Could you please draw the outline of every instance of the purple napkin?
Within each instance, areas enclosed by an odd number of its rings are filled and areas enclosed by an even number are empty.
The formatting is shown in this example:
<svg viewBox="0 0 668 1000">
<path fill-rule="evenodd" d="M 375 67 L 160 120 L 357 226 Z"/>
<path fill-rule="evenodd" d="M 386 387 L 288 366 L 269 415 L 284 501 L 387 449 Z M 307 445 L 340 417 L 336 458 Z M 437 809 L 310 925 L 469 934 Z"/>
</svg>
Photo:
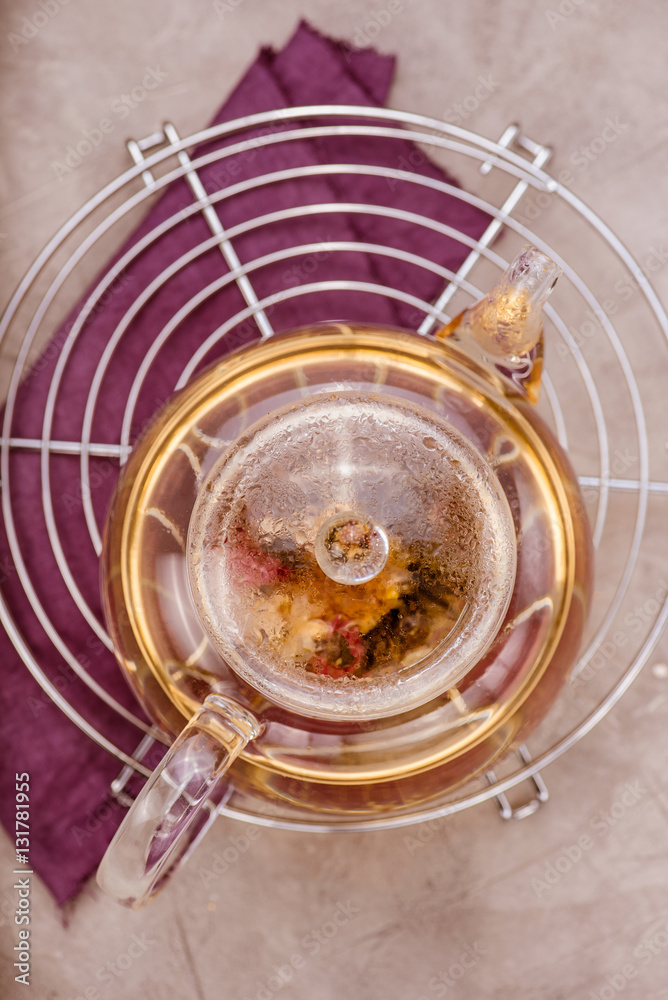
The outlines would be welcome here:
<svg viewBox="0 0 668 1000">
<path fill-rule="evenodd" d="M 8 637 L 1 634 L 0 818 L 14 839 L 14 774 L 31 773 L 31 864 L 61 904 L 74 896 L 98 863 L 124 812 L 109 792 L 121 765 L 61 713 L 31 676 Z M 65 648 L 111 696 L 139 717 L 141 713 L 112 655 L 90 629 L 64 582 L 46 531 L 39 453 L 13 449 L 10 460 L 10 492 L 15 528 L 35 596 L 65 646 L 58 649 L 36 615 L 12 559 L 4 523 L 0 535 L 0 583 L 10 613 L 37 662 L 76 709 L 104 736 L 130 754 L 143 734 L 87 689 L 64 659 Z M 382 105 L 386 99 L 395 60 L 370 50 L 357 51 L 325 38 L 303 23 L 281 53 L 263 49 L 214 121 L 219 122 L 274 108 L 316 104 Z M 65 366 L 55 407 L 51 439 L 77 442 L 92 378 L 108 340 L 132 303 L 163 270 L 212 234 L 198 211 L 154 241 L 127 266 L 84 327 Z M 459 200 L 407 183 L 390 184 L 383 178 L 340 173 L 265 184 L 220 203 L 217 212 L 226 230 L 279 209 L 325 202 L 388 205 L 444 221 L 477 239 L 490 219 Z M 99 443 L 119 442 L 125 402 L 138 366 L 158 333 L 185 303 L 228 270 L 219 249 L 213 248 L 182 268 L 154 293 L 130 324 L 101 381 L 91 439 Z M 312 215 L 302 210 L 293 220 L 254 227 L 233 241 L 240 260 L 246 261 L 299 244 L 347 240 L 384 244 L 422 255 L 457 270 L 468 252 L 462 244 L 408 223 L 346 211 Z M 266 172 L 330 162 L 356 162 L 401 167 L 417 162 L 416 173 L 452 182 L 409 143 L 366 136 L 301 139 L 252 149 L 202 169 L 200 175 L 209 194 Z M 259 298 L 279 289 L 330 279 L 376 282 L 432 301 L 442 290 L 442 279 L 412 264 L 353 251 L 333 254 L 315 251 L 303 257 L 287 258 L 251 274 Z M 221 323 L 244 305 L 235 283 L 211 295 L 177 327 L 157 355 L 143 383 L 132 419 L 132 441 L 171 392 L 190 356 Z M 52 454 L 49 464 L 54 523 L 75 585 L 96 618 L 101 621 L 97 559 L 83 515 L 78 455 Z M 413 307 L 388 298 L 347 290 L 293 297 L 266 311 L 276 331 L 337 317 L 416 328 L 422 317 Z M 11 430 L 13 437 L 41 438 L 47 395 L 61 346 L 79 311 L 78 305 L 52 340 L 58 349 L 46 351 L 20 389 Z M 161 223 L 194 203 L 190 190 L 183 180 L 171 184 L 118 255 L 116 261 Z M 118 474 L 118 461 L 95 457 L 91 461 L 91 498 L 100 529 Z M 259 335 L 252 317 L 231 330 L 202 360 L 202 366 Z M 236 141 L 232 137 L 196 154 Z M 163 752 L 156 744 L 152 764 Z"/>
</svg>

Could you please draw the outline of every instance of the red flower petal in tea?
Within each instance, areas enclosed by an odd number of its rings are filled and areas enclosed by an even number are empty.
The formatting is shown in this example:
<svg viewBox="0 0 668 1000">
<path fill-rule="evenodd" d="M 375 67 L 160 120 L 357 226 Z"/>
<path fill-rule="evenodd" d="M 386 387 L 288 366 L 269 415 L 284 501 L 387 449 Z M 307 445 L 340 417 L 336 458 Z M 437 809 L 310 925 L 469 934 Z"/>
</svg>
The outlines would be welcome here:
<svg viewBox="0 0 668 1000">
<path fill-rule="evenodd" d="M 232 576 L 235 581 L 257 586 L 273 584 L 289 576 L 289 569 L 280 558 L 267 552 L 251 548 L 247 543 L 247 531 L 237 528 L 237 537 L 229 557 L 229 566 Z M 224 541 L 229 544 L 227 537 Z"/>
<path fill-rule="evenodd" d="M 330 635 L 324 642 L 324 648 L 318 653 L 309 659 L 307 666 L 311 672 L 335 678 L 339 678 L 353 674 L 360 666 L 365 650 L 364 640 L 357 626 L 344 619 L 342 615 L 337 615 L 329 625 Z"/>
</svg>

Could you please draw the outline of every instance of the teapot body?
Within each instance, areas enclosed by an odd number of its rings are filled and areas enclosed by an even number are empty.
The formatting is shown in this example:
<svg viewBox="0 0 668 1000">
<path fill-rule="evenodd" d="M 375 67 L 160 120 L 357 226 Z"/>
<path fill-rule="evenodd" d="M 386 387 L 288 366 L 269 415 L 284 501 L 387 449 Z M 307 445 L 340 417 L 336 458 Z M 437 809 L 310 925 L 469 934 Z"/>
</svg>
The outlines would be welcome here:
<svg viewBox="0 0 668 1000">
<path fill-rule="evenodd" d="M 413 812 L 428 804 L 433 806 L 522 741 L 549 710 L 574 665 L 584 629 L 591 577 L 591 544 L 586 514 L 573 472 L 564 453 L 521 388 L 498 369 L 484 364 L 453 338 L 442 340 L 397 330 L 337 323 L 300 330 L 245 348 L 206 370 L 170 401 L 133 450 L 120 481 L 107 524 L 102 571 L 105 616 L 122 668 L 150 716 L 171 737 L 175 737 L 208 697 L 219 694 L 243 705 L 262 723 L 258 735 L 241 750 L 227 777 L 237 792 L 254 803 L 254 810 L 300 822 L 354 823 L 381 814 Z M 419 705 L 378 719 L 317 718 L 274 702 L 237 674 L 209 640 L 192 597 L 187 564 L 188 527 L 203 483 L 220 456 L 250 427 L 280 408 L 347 392 L 370 393 L 382 400 L 401 400 L 447 422 L 470 443 L 494 473 L 510 509 L 516 542 L 515 578 L 505 616 L 489 647 L 456 683 Z"/>
</svg>

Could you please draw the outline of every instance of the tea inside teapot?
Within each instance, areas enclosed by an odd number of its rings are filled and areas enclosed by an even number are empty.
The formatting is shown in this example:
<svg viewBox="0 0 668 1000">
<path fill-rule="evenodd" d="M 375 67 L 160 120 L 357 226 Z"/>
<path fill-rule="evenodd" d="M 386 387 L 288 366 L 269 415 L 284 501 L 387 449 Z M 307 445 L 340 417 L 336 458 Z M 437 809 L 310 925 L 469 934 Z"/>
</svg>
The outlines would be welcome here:
<svg viewBox="0 0 668 1000">
<path fill-rule="evenodd" d="M 271 412 L 255 424 L 220 458 L 203 483 L 191 517 L 188 548 L 192 592 L 207 636 L 231 667 L 268 698 L 295 711 L 318 717 L 373 718 L 415 707 L 456 683 L 491 643 L 507 609 L 515 578 L 515 533 L 508 502 L 491 468 L 460 433 L 445 420 L 393 396 L 343 390 L 322 393 Z"/>
</svg>

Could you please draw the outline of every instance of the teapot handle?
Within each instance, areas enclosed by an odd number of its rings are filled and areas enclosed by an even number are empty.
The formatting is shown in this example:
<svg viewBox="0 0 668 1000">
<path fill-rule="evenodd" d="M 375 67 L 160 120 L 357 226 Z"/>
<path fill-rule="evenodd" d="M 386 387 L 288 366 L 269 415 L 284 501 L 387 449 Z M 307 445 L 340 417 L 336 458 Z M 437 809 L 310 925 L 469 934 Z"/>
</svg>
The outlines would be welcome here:
<svg viewBox="0 0 668 1000">
<path fill-rule="evenodd" d="M 201 829 L 203 820 L 207 815 L 204 806 L 214 793 L 224 785 L 227 770 L 249 741 L 259 735 L 263 727 L 257 718 L 237 702 L 222 695 L 210 694 L 187 724 L 145 784 L 111 842 L 98 868 L 97 882 L 104 892 L 123 905 L 139 910 L 166 883 Z"/>
</svg>

